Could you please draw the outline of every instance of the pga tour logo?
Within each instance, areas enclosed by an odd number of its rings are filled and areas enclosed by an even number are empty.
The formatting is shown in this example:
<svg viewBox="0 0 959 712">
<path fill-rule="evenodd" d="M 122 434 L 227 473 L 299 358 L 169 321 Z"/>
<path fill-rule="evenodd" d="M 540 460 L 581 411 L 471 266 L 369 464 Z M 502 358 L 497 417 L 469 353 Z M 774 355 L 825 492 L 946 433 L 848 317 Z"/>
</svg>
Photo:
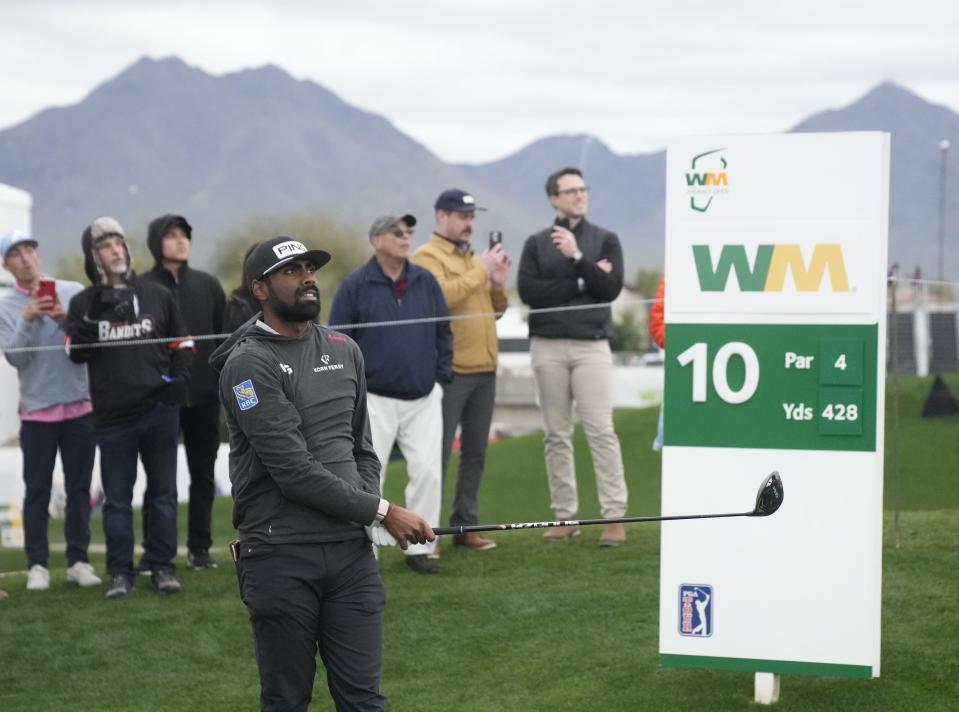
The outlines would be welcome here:
<svg viewBox="0 0 959 712">
<path fill-rule="evenodd" d="M 679 588 L 679 635 L 690 637 L 710 637 L 713 633 L 713 586 L 702 584 L 682 584 Z"/>
</svg>

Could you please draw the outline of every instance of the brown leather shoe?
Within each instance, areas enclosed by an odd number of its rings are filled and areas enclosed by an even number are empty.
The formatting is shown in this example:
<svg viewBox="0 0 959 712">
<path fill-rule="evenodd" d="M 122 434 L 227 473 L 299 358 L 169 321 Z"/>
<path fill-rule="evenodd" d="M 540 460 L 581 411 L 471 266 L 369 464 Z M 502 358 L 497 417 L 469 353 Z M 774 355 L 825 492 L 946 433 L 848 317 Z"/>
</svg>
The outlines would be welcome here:
<svg viewBox="0 0 959 712">
<path fill-rule="evenodd" d="M 580 535 L 580 530 L 578 526 L 562 526 L 558 527 L 551 527 L 543 536 L 544 541 L 555 542 L 568 541 Z"/>
<path fill-rule="evenodd" d="M 474 532 L 468 532 L 464 534 L 454 536 L 453 543 L 456 546 L 462 546 L 472 550 L 487 550 L 497 547 L 496 542 L 491 539 L 483 537 Z"/>
<path fill-rule="evenodd" d="M 608 524 L 603 529 L 600 535 L 599 542 L 599 547 L 618 547 L 625 543 L 626 538 L 625 527 L 621 524 Z"/>
</svg>

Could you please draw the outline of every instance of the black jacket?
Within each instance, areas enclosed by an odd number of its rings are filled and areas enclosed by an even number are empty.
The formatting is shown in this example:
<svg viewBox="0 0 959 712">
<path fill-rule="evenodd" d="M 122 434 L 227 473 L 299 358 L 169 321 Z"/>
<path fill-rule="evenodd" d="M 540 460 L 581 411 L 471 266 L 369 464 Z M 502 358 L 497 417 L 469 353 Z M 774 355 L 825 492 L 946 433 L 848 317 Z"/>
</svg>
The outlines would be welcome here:
<svg viewBox="0 0 959 712">
<path fill-rule="evenodd" d="M 231 334 L 246 323 L 254 316 L 261 313 L 259 302 L 254 298 L 248 288 L 240 286 L 233 291 L 226 302 L 223 317 L 223 332 Z"/>
<path fill-rule="evenodd" d="M 185 402 L 193 357 L 192 345 L 173 296 L 166 288 L 131 276 L 129 289 L 118 289 L 99 284 L 86 288 L 70 301 L 66 323 L 68 354 L 74 362 L 88 364 L 91 397 L 96 428 L 101 429 L 130 425 L 157 402 L 180 406 Z M 77 349 L 72 347 L 81 344 L 112 344 L 118 341 L 133 341 L 170 337 L 183 338 L 167 343 L 97 347 Z"/>
<path fill-rule="evenodd" d="M 210 362 L 220 373 L 220 394 L 230 433 L 230 476 L 234 501 L 233 523 L 243 539 L 255 539 L 270 543 L 317 543 L 365 538 L 362 525 L 372 524 L 378 508 L 380 464 L 373 449 L 366 400 L 366 387 L 361 350 L 349 337 L 311 323 L 303 338 L 291 338 L 269 333 L 253 322 L 233 334 L 214 354 Z"/>
<path fill-rule="evenodd" d="M 364 356 L 369 392 L 386 397 L 407 400 L 422 398 L 430 393 L 437 382 L 445 384 L 452 380 L 452 336 L 449 322 L 444 319 L 437 322 L 341 330 L 359 344 Z M 406 289 L 401 299 L 396 299 L 395 282 L 384 273 L 374 256 L 365 264 L 346 277 L 336 293 L 329 318 L 332 325 L 394 321 L 421 318 L 448 317 L 449 311 L 442 291 L 436 279 L 427 269 L 408 262 L 406 268 Z"/>
<path fill-rule="evenodd" d="M 553 246 L 550 236 L 553 228 L 545 229 L 529 237 L 525 243 L 520 262 L 517 283 L 520 299 L 533 309 L 564 306 L 575 306 L 612 302 L 619 294 L 623 285 L 623 261 L 621 247 L 617 235 L 583 219 L 573 231 L 583 258 L 576 264 Z M 529 336 L 590 340 L 609 339 L 612 334 L 612 318 L 610 307 L 598 307 L 594 309 L 580 309 L 529 315 Z M 603 259 L 608 260 L 614 268 L 608 273 L 599 268 L 596 263 Z M 584 289 L 580 289 L 579 278 L 583 280 Z"/>
<path fill-rule="evenodd" d="M 181 227 L 189 236 L 192 232 L 183 217 L 166 214 L 150 223 L 147 242 L 155 261 L 154 268 L 139 276 L 141 280 L 150 281 L 165 287 L 173 293 L 189 333 L 194 337 L 223 333 L 225 297 L 222 287 L 215 277 L 205 272 L 190 268 L 188 264 L 183 264 L 178 271 L 176 279 L 162 264 L 162 237 L 174 227 Z M 187 405 L 205 404 L 218 401 L 218 375 L 209 364 L 209 358 L 222 340 L 200 339 L 195 342 L 196 357 L 193 363 Z"/>
</svg>

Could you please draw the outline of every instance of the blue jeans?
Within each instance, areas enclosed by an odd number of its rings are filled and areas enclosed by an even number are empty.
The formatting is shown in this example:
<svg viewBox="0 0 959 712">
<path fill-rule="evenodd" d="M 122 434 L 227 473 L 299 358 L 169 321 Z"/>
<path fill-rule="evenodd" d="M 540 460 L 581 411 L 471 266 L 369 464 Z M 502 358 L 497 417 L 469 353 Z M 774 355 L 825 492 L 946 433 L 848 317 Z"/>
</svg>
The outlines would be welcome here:
<svg viewBox="0 0 959 712">
<path fill-rule="evenodd" d="M 144 514 L 149 520 L 149 529 L 144 544 L 144 559 L 153 571 L 164 569 L 173 571 L 177 545 L 177 498 L 176 479 L 178 436 L 178 412 L 177 407 L 157 404 L 131 425 L 97 431 L 97 439 L 101 460 L 101 477 L 106 497 L 103 508 L 103 524 L 107 547 L 107 568 L 110 575 L 134 576 L 133 560 L 134 542 L 132 507 L 133 488 L 137 475 L 137 456 L 142 460 L 150 493 Z"/>
<path fill-rule="evenodd" d="M 60 422 L 22 421 L 20 432 L 20 444 L 23 456 L 23 477 L 25 485 L 24 517 L 25 550 L 28 567 L 38 564 L 47 567 L 49 562 L 48 523 L 53 470 L 58 449 L 62 460 L 67 503 L 64 530 L 68 565 L 87 561 L 87 553 L 90 537 L 90 489 L 95 450 L 92 414 Z"/>
</svg>

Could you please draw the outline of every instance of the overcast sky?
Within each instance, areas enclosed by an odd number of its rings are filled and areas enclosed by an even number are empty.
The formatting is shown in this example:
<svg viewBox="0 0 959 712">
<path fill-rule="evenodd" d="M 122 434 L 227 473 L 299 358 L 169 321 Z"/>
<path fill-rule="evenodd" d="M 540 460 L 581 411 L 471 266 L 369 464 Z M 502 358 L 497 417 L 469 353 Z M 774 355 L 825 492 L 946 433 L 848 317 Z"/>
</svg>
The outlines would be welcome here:
<svg viewBox="0 0 959 712">
<path fill-rule="evenodd" d="M 353 105 L 382 115 L 447 161 L 482 162 L 500 158 L 545 135 L 591 133 L 622 154 L 659 149 L 674 135 L 784 131 L 813 112 L 850 103 L 879 82 L 893 80 L 929 100 L 959 110 L 959 2 L 945 0 L 790 2 L 756 0 L 639 2 L 602 0 L 503 1 L 393 0 L 243 2 L 0 0 L 0 128 L 11 126 L 52 105 L 70 105 L 144 55 L 156 58 L 173 55 L 216 75 L 273 62 L 299 79 L 313 79 Z"/>
</svg>

